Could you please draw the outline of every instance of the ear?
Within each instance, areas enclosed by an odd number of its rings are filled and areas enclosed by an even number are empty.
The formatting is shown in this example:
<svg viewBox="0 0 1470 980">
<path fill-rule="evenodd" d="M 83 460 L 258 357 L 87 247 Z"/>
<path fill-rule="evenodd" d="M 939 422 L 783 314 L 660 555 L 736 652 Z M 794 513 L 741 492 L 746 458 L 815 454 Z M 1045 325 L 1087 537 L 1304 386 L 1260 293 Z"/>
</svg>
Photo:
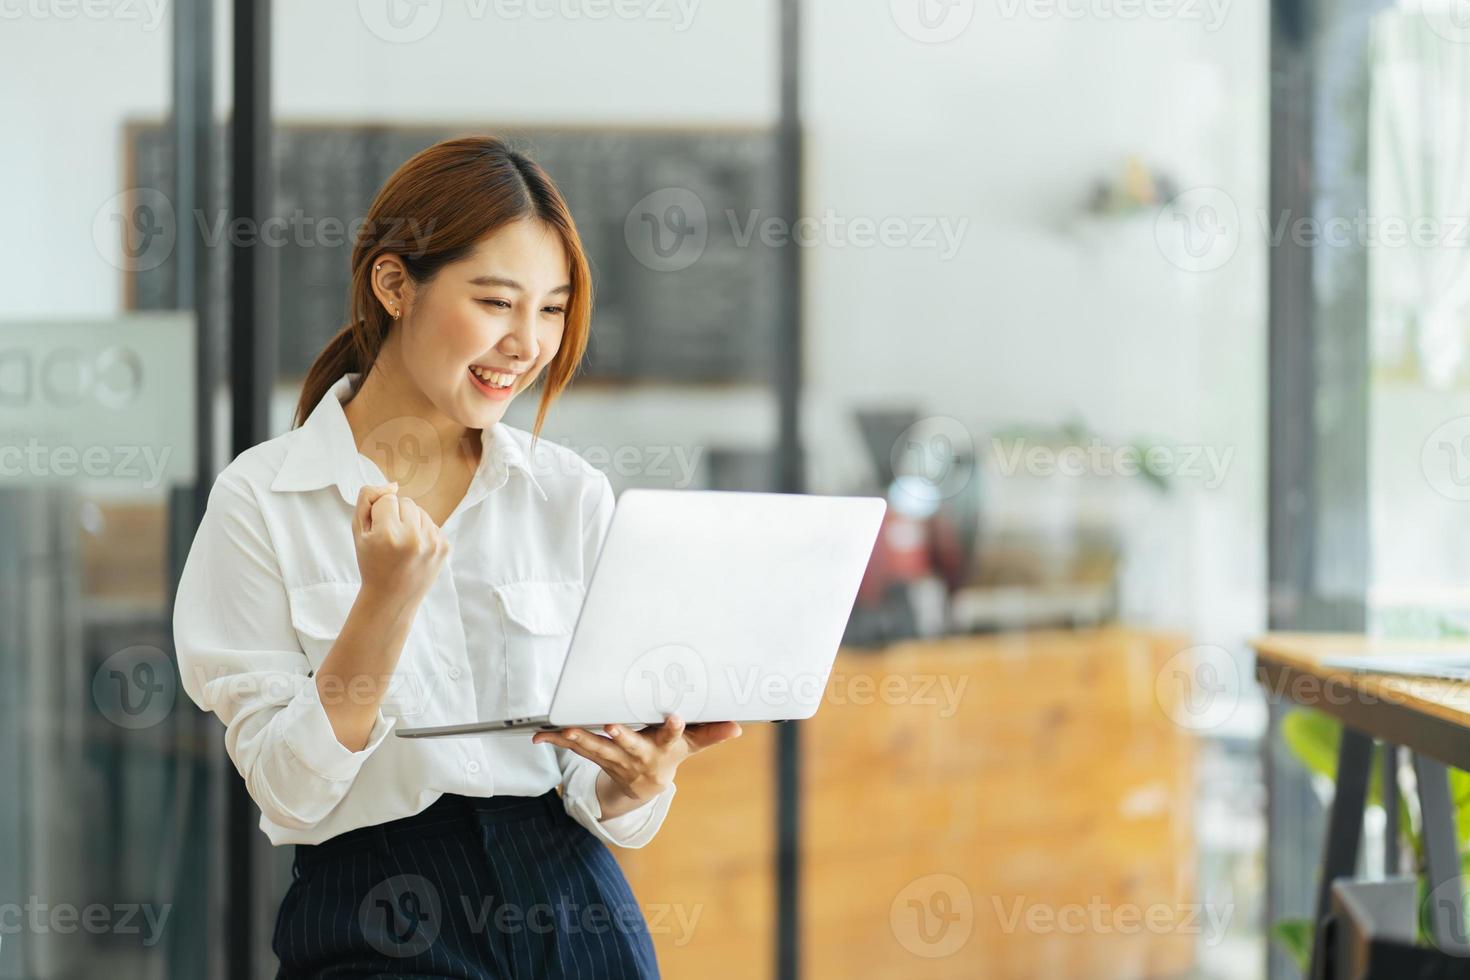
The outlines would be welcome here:
<svg viewBox="0 0 1470 980">
<path fill-rule="evenodd" d="M 411 298 L 411 281 L 400 257 L 395 254 L 385 253 L 376 257 L 370 274 L 373 292 L 391 319 L 401 319 L 406 312 L 408 302 Z"/>
</svg>

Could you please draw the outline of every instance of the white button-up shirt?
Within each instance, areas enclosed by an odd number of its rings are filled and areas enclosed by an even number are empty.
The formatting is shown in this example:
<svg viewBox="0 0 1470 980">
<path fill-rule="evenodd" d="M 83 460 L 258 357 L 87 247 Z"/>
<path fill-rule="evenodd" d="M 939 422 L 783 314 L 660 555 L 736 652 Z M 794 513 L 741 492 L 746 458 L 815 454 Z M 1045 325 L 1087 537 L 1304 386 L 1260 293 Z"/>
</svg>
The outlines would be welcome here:
<svg viewBox="0 0 1470 980">
<path fill-rule="evenodd" d="M 594 786 L 599 770 L 593 762 L 554 746 L 530 744 L 529 735 L 404 739 L 389 735 L 395 725 L 417 727 L 546 714 L 594 562 L 609 527 L 615 501 L 608 478 L 569 449 L 539 439 L 533 455 L 528 432 L 499 423 L 481 432 L 483 455 L 465 496 L 441 529 L 451 542 L 450 555 L 419 608 L 366 747 L 353 752 L 337 741 L 312 678 L 340 632 L 361 585 L 351 525 L 360 488 L 389 482 L 375 463 L 358 452 L 342 403 L 355 388 L 359 375 L 346 375 L 328 392 L 301 427 L 240 454 L 217 478 L 179 583 L 174 611 L 174 639 L 183 686 L 194 702 L 226 723 L 226 748 L 262 813 L 261 827 L 274 844 L 318 843 L 345 831 L 416 814 L 443 794 L 529 796 L 559 787 L 567 813 L 607 843 L 639 848 L 653 837 L 668 810 L 674 787 L 630 812 L 603 821 Z"/>
</svg>

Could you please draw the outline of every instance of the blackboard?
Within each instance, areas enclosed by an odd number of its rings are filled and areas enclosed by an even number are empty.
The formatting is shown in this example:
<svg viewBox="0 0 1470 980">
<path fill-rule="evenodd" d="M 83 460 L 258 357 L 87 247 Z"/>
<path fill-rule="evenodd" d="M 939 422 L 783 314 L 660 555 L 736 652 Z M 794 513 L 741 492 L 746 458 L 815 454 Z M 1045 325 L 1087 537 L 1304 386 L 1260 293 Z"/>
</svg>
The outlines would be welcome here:
<svg viewBox="0 0 1470 980">
<path fill-rule="evenodd" d="M 280 125 L 273 146 L 278 186 L 274 214 L 282 218 L 283 242 L 269 250 L 279 257 L 279 373 L 286 380 L 302 376 L 327 339 L 346 323 L 352 222 L 363 219 L 381 183 L 411 155 L 439 140 L 469 133 L 497 132 L 547 170 L 567 198 L 593 268 L 596 300 L 584 377 L 632 381 L 719 382 L 768 380 L 775 354 L 777 246 L 743 234 L 753 225 L 774 216 L 777 197 L 774 134 L 768 130 L 487 129 Z M 134 186 L 174 197 L 172 133 L 161 124 L 130 125 L 128 155 Z M 216 237 L 226 196 L 226 163 L 215 167 L 212 210 L 206 216 L 178 214 L 179 231 L 217 244 L 204 250 L 212 264 L 214 323 L 227 323 L 227 239 Z M 137 309 L 174 309 L 177 262 L 174 255 L 158 266 L 129 273 L 128 294 Z M 673 226 L 704 242 L 702 251 L 677 253 L 669 263 L 650 247 L 653 228 L 638 228 L 662 220 L 665 245 L 675 244 Z M 215 132 L 214 160 L 228 162 L 226 129 Z"/>
</svg>

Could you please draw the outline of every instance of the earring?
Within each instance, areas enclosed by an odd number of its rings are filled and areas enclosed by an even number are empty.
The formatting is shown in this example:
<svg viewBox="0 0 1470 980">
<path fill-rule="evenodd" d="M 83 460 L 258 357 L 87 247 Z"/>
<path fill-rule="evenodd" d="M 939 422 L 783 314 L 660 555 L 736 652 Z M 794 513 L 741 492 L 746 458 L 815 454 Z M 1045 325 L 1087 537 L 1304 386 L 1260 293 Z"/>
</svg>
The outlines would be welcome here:
<svg viewBox="0 0 1470 980">
<path fill-rule="evenodd" d="M 374 269 L 376 270 L 380 270 L 381 268 L 381 263 L 377 263 L 379 264 L 375 264 Z"/>
</svg>

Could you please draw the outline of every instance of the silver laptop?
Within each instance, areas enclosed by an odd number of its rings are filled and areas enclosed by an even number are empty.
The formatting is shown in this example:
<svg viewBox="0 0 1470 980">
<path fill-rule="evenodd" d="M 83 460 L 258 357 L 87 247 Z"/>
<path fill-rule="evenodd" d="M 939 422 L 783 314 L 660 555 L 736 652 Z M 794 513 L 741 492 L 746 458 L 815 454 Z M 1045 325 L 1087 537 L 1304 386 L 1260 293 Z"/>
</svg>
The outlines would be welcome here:
<svg viewBox="0 0 1470 980">
<path fill-rule="evenodd" d="M 1417 654 L 1399 654 L 1388 656 L 1372 656 L 1344 655 L 1323 657 L 1320 662 L 1323 667 L 1351 672 L 1443 680 L 1470 681 L 1470 656 L 1465 653 L 1426 652 Z"/>
<path fill-rule="evenodd" d="M 630 489 L 620 496 L 605 543 L 596 563 L 546 715 L 397 730 L 398 737 L 415 738 L 525 732 L 618 723 L 634 728 L 658 724 L 675 712 L 687 722 L 799 720 L 817 711 L 887 506 L 881 498 L 745 492 Z"/>
</svg>

